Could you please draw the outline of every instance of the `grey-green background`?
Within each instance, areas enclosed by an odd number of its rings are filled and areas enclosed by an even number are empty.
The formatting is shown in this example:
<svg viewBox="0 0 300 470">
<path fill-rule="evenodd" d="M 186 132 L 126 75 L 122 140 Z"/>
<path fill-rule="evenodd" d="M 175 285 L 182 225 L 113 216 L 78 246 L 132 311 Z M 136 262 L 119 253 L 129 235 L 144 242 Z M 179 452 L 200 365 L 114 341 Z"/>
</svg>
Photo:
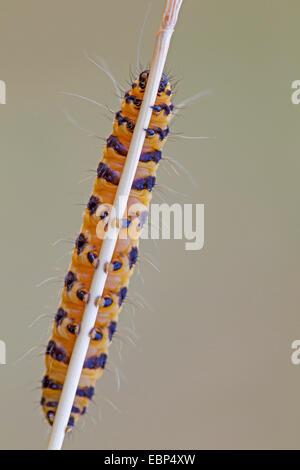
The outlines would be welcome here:
<svg viewBox="0 0 300 470">
<path fill-rule="evenodd" d="M 198 187 L 193 189 L 184 173 L 177 177 L 160 168 L 159 183 L 177 191 L 164 193 L 168 202 L 205 203 L 205 247 L 198 252 L 184 251 L 184 241 L 143 241 L 141 251 L 159 262 L 160 274 L 141 259 L 139 266 L 145 280 L 136 272 L 130 287 L 131 298 L 138 303 L 140 295 L 151 305 L 151 311 L 138 308 L 133 322 L 137 332 L 136 347 L 124 345 L 120 360 L 116 343 L 111 347 L 110 360 L 125 377 L 118 393 L 113 372 L 107 371 L 97 386 L 96 402 L 90 406 L 88 415 L 65 443 L 66 449 L 195 448 L 213 449 L 266 448 L 300 448 L 300 366 L 291 365 L 291 342 L 300 337 L 299 284 L 299 181 L 300 107 L 291 104 L 291 82 L 300 78 L 299 59 L 299 25 L 300 5 L 298 0 L 185 0 L 168 59 L 168 67 L 179 81 L 175 101 L 179 101 L 201 90 L 212 89 L 213 93 L 187 108 L 172 126 L 172 130 L 190 135 L 216 136 L 215 141 L 169 141 L 165 152 L 185 165 L 197 181 Z M 0 337 L 7 344 L 7 365 L 0 366 L 0 447 L 4 449 L 44 449 L 49 431 L 39 407 L 41 377 L 44 373 L 43 354 L 53 316 L 58 304 L 58 292 L 69 261 L 70 242 L 52 243 L 61 238 L 73 239 L 80 228 L 82 211 L 92 187 L 92 179 L 77 184 L 93 173 L 101 154 L 102 142 L 71 125 L 60 108 L 67 110 L 82 127 L 100 136 L 109 136 L 112 124 L 98 107 L 58 93 L 64 90 L 92 97 L 117 111 L 119 105 L 110 80 L 84 57 L 84 48 L 92 57 L 103 56 L 124 88 L 128 88 L 129 68 L 135 69 L 137 40 L 148 2 L 139 0 L 116 1 L 88 0 L 0 0 L 0 78 L 7 83 L 7 105 L 0 105 L 1 201 L 1 310 Z M 164 1 L 154 0 L 142 43 L 142 61 L 145 65 L 151 58 L 154 38 Z M 127 305 L 120 317 L 120 328 L 131 327 L 131 306 Z M 52 275 L 60 279 L 36 289 L 36 284 Z M 44 312 L 50 315 L 28 328 L 31 322 Z M 34 345 L 34 350 L 20 362 L 14 362 Z M 119 411 L 110 406 L 110 399 Z"/>
</svg>

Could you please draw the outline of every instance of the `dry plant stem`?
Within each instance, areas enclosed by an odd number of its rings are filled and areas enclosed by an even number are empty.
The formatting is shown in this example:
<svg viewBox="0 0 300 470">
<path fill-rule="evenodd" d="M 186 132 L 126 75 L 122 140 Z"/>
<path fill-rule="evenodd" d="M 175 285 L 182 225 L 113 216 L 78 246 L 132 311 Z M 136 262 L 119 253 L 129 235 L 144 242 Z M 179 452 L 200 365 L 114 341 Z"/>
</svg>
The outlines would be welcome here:
<svg viewBox="0 0 300 470">
<path fill-rule="evenodd" d="M 182 0 L 167 0 L 165 10 L 157 33 L 153 59 L 143 101 L 131 141 L 123 172 L 116 193 L 113 212 L 117 220 L 121 220 L 126 210 L 129 195 L 138 164 L 145 137 L 145 131 L 149 124 L 152 112 L 151 107 L 155 102 L 171 39 L 182 2 Z M 90 300 L 85 309 L 79 335 L 76 341 L 70 362 L 51 433 L 47 450 L 61 450 L 67 425 L 73 404 L 90 340 L 89 334 L 95 324 L 98 308 L 95 304 L 95 299 L 102 295 L 107 277 L 106 266 L 111 261 L 119 233 L 117 225 L 108 231 L 109 235 L 104 238 L 100 254 L 100 264 L 94 275 L 90 291 Z"/>
</svg>

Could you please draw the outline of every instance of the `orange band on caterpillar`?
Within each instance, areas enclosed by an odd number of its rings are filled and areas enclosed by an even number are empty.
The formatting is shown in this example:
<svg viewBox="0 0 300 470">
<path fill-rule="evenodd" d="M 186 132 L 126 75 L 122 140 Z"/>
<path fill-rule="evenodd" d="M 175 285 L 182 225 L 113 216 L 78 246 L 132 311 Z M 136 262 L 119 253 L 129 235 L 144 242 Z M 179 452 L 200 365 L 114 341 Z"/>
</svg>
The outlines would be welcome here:
<svg viewBox="0 0 300 470">
<path fill-rule="evenodd" d="M 125 94 L 120 111 L 116 114 L 112 133 L 107 140 L 102 159 L 99 164 L 93 191 L 86 208 L 82 227 L 76 241 L 69 270 L 65 278 L 61 302 L 54 321 L 52 335 L 47 347 L 45 356 L 46 372 L 42 382 L 42 395 L 41 404 L 48 422 L 52 425 L 75 341 L 78 334 L 85 306 L 89 301 L 89 292 L 95 270 L 99 263 L 99 255 L 103 239 L 99 235 L 99 222 L 104 221 L 108 218 L 108 207 L 113 204 L 117 188 L 123 169 L 149 75 L 149 71 L 144 71 L 132 85 L 131 90 Z M 102 297 L 97 299 L 98 311 L 96 323 L 90 334 L 91 339 L 68 425 L 69 430 L 73 427 L 79 416 L 85 414 L 88 403 L 93 398 L 95 382 L 102 374 L 106 364 L 108 348 L 116 330 L 118 317 L 127 293 L 128 284 L 136 263 L 138 254 L 139 232 L 137 228 L 137 220 L 139 227 L 143 225 L 151 199 L 158 165 L 161 158 L 161 152 L 169 131 L 168 125 L 172 115 L 173 106 L 171 102 L 171 87 L 167 78 L 163 73 L 144 144 L 128 202 L 127 219 L 121 222 L 127 231 L 127 236 L 119 236 L 111 262 L 108 268 L 108 275 Z M 144 207 L 147 211 L 139 211 L 133 207 Z M 131 223 L 135 230 L 130 230 Z"/>
</svg>

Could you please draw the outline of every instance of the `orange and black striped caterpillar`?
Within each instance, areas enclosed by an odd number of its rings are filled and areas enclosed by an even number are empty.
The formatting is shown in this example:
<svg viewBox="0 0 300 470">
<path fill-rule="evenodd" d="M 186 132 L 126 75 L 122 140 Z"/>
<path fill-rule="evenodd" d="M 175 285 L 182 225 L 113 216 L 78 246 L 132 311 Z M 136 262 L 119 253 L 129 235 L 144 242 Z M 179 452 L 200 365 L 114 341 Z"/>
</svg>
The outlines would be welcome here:
<svg viewBox="0 0 300 470">
<path fill-rule="evenodd" d="M 131 90 L 125 94 L 120 111 L 116 113 L 112 133 L 107 140 L 103 152 L 103 156 L 98 166 L 93 192 L 85 209 L 83 224 L 76 241 L 69 270 L 65 278 L 61 302 L 55 317 L 51 338 L 47 346 L 45 359 L 46 373 L 42 381 L 42 393 L 41 404 L 48 422 L 52 425 L 72 352 L 81 321 L 85 306 L 89 301 L 89 291 L 95 270 L 98 266 L 102 240 L 97 235 L 97 226 L 100 220 L 105 221 L 109 216 L 106 206 L 113 204 L 117 188 L 141 105 L 149 74 L 147 70 L 140 74 L 138 79 L 132 83 Z M 119 313 L 127 293 L 128 284 L 136 263 L 138 254 L 138 237 L 130 237 L 130 230 L 125 237 L 121 235 L 121 230 L 111 263 L 108 268 L 108 275 L 102 296 L 98 301 L 99 307 L 95 326 L 90 334 L 91 339 L 68 425 L 68 430 L 72 429 L 79 416 L 85 414 L 87 406 L 94 394 L 95 381 L 102 375 L 106 363 L 108 348 L 116 330 Z M 127 216 L 122 222 L 122 226 L 125 230 L 138 220 L 140 228 L 147 218 L 147 212 L 132 213 L 129 208 L 136 204 L 142 204 L 147 209 L 151 200 L 157 168 L 162 155 L 161 151 L 169 132 L 168 125 L 172 116 L 173 106 L 171 99 L 171 86 L 165 74 L 163 74 L 160 83 L 149 126 L 146 130 L 146 135 L 127 206 Z"/>
</svg>

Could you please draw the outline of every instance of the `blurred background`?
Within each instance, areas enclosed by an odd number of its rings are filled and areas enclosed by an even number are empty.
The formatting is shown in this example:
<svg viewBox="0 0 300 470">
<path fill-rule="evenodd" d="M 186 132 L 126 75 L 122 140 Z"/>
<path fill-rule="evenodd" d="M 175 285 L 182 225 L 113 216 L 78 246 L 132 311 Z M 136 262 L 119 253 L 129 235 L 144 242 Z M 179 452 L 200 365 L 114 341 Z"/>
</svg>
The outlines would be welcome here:
<svg viewBox="0 0 300 470">
<path fill-rule="evenodd" d="M 185 0 L 166 66 L 177 82 L 175 103 L 205 89 L 214 92 L 186 108 L 172 125 L 172 132 L 195 136 L 217 136 L 209 141 L 170 139 L 165 152 L 185 166 L 199 184 L 195 189 L 183 171 L 179 177 L 167 171 L 166 163 L 161 165 L 158 182 L 176 192 L 166 190 L 164 197 L 167 202 L 205 204 L 205 247 L 200 251 L 186 251 L 182 240 L 143 240 L 141 250 L 161 269 L 159 273 L 141 259 L 128 291 L 133 302 L 145 301 L 152 309 L 138 307 L 134 316 L 129 301 L 120 316 L 120 328 L 136 329 L 135 345 L 124 345 L 120 359 L 117 340 L 110 349 L 110 361 L 121 373 L 121 386 L 118 392 L 114 371 L 106 371 L 97 385 L 95 403 L 90 406 L 87 415 L 65 442 L 65 449 L 300 449 L 300 367 L 291 363 L 291 342 L 300 338 L 299 285 L 299 185 L 300 107 L 291 103 L 291 82 L 299 78 L 299 0 L 262 0 Z M 87 203 L 104 142 L 88 135 L 109 136 L 113 118 L 94 105 L 60 93 L 66 91 L 88 96 L 118 111 L 119 105 L 111 80 L 85 58 L 84 49 L 93 59 L 104 58 L 124 90 L 128 88 L 129 72 L 135 70 L 137 44 L 148 2 L 139 0 L 88 0 L 0 1 L 0 77 L 7 85 L 7 105 L 0 105 L 1 201 L 1 310 L 0 337 L 7 345 L 7 365 L 0 365 L 0 448 L 5 449 L 44 449 L 49 431 L 39 406 L 41 379 L 44 373 L 43 355 L 59 300 L 59 292 L 70 258 L 68 253 L 81 224 L 83 205 Z M 154 38 L 165 2 L 154 0 L 142 40 L 141 59 L 144 66 L 151 60 Z M 65 112 L 69 113 L 83 131 L 66 119 Z M 37 288 L 38 283 L 51 277 L 57 278 Z M 153 201 L 161 202 L 157 193 Z"/>
</svg>

